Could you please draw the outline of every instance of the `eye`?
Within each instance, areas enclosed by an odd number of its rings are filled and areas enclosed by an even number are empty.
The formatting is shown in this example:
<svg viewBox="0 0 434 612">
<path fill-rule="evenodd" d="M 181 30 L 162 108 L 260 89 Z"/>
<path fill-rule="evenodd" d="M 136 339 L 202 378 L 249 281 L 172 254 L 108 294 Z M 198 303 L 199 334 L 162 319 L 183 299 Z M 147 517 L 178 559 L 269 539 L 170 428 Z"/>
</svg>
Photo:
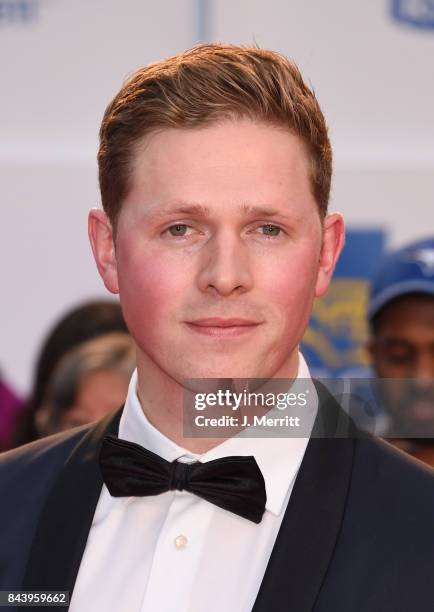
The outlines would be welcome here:
<svg viewBox="0 0 434 612">
<path fill-rule="evenodd" d="M 399 367 L 409 367 L 414 363 L 417 358 L 415 350 L 410 346 L 406 344 L 394 342 L 387 343 L 387 340 L 384 344 L 380 343 L 380 354 L 383 359 L 391 365 Z"/>
<path fill-rule="evenodd" d="M 414 355 L 406 353 L 402 354 L 396 353 L 386 353 L 384 356 L 385 360 L 389 362 L 391 365 L 400 366 L 407 366 L 411 364 L 414 360 Z"/>
<path fill-rule="evenodd" d="M 278 226 L 271 224 L 267 224 L 260 226 L 259 230 L 260 229 L 261 229 L 263 234 L 264 235 L 268 237 L 276 237 L 281 233 L 282 229 Z"/>
<path fill-rule="evenodd" d="M 171 226 L 166 230 L 169 231 L 172 236 L 177 237 L 181 237 L 186 235 L 189 226 L 185 224 L 176 224 Z"/>
<path fill-rule="evenodd" d="M 202 230 L 194 220 L 191 225 L 188 223 L 174 223 L 162 231 L 161 236 L 165 239 L 174 244 L 178 243 L 185 244 L 183 243 L 189 244 L 194 242 L 201 238 L 204 234 Z"/>
</svg>

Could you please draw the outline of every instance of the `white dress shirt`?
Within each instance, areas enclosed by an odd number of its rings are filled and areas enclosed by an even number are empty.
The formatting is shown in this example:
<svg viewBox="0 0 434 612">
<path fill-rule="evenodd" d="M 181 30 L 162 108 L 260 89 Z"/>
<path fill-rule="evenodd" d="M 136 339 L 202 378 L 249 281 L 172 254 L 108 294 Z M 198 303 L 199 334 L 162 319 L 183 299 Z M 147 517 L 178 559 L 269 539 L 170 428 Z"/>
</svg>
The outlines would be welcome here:
<svg viewBox="0 0 434 612">
<path fill-rule="evenodd" d="M 157 430 L 144 415 L 136 393 L 137 377 L 136 371 L 132 377 L 119 428 L 119 437 L 139 444 L 169 461 L 176 459 L 183 461 L 200 460 L 204 462 L 229 455 L 254 455 L 266 483 L 267 503 L 261 523 L 257 524 L 216 506 L 186 491 L 170 491 L 156 496 L 112 498 L 104 484 L 95 512 L 70 604 L 71 612 L 190 612 L 250 612 L 255 602 L 308 441 L 308 437 L 252 437 L 234 436 L 201 455 L 194 454 L 176 444 Z M 317 398 L 305 360 L 300 353 L 297 377 L 305 379 L 313 391 L 307 416 L 313 424 L 317 409 Z"/>
</svg>

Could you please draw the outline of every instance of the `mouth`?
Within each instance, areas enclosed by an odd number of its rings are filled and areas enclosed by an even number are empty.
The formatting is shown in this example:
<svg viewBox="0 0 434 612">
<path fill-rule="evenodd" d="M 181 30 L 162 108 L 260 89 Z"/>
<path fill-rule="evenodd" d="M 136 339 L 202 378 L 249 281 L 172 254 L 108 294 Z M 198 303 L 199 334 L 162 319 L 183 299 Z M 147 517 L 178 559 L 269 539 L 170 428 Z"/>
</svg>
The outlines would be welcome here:
<svg viewBox="0 0 434 612">
<path fill-rule="evenodd" d="M 255 321 L 239 318 L 230 318 L 226 319 L 220 318 L 206 318 L 193 321 L 187 321 L 186 324 L 189 329 L 194 332 L 203 335 L 219 338 L 228 338 L 241 336 L 251 333 L 263 323 Z"/>
</svg>

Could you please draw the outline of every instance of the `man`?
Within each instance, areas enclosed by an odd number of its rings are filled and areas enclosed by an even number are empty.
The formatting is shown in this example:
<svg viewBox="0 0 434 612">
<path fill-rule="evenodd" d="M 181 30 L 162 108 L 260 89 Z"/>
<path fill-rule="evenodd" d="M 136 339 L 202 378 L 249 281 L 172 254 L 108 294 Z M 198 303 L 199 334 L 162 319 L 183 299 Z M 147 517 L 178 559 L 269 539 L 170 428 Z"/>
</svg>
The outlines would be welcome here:
<svg viewBox="0 0 434 612">
<path fill-rule="evenodd" d="M 379 394 L 387 420 L 383 434 L 396 439 L 394 443 L 434 466 L 434 249 L 434 238 L 429 238 L 409 244 L 389 254 L 380 266 L 373 282 L 368 314 L 371 332 L 369 348 L 375 373 L 379 378 Z"/>
<path fill-rule="evenodd" d="M 272 51 L 226 45 L 205 45 L 135 72 L 107 108 L 100 132 L 99 166 L 103 211 L 93 210 L 89 218 L 89 234 L 98 269 L 109 292 L 119 293 L 126 322 L 137 346 L 137 373 L 132 379 L 124 408 L 96 424 L 41 441 L 5 455 L 0 468 L 2 507 L 1 589 L 71 591 L 71 610 L 232 611 L 425 611 L 432 602 L 433 476 L 384 443 L 359 435 L 329 394 L 318 384 L 313 405 L 318 414 L 311 436 L 257 437 L 242 436 L 186 438 L 183 434 L 183 407 L 196 395 L 202 381 L 217 381 L 218 391 L 235 389 L 240 381 L 309 379 L 309 371 L 298 349 L 314 300 L 326 291 L 344 241 L 342 216 L 327 213 L 331 174 L 331 150 L 325 122 L 317 101 L 294 65 Z M 329 439 L 343 432 L 353 434 L 343 439 Z"/>
</svg>

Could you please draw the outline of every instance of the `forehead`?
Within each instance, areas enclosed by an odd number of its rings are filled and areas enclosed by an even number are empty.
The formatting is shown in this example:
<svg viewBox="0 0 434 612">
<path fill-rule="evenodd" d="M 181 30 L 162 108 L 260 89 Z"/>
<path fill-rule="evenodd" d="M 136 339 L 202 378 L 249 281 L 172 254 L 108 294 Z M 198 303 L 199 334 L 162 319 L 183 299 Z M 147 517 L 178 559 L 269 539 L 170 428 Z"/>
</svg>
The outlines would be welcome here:
<svg viewBox="0 0 434 612">
<path fill-rule="evenodd" d="M 434 341 L 434 296 L 426 295 L 408 295 L 396 299 L 386 305 L 379 315 L 378 328 L 379 335 L 391 335 L 416 341 Z"/>
<path fill-rule="evenodd" d="M 206 127 L 191 129 L 164 129 L 146 136 L 137 146 L 133 159 L 131 186 L 126 202 L 147 202 L 148 211 L 161 209 L 161 205 L 172 202 L 176 205 L 179 199 L 192 203 L 197 203 L 210 207 L 223 204 L 240 205 L 276 204 L 283 203 L 313 201 L 310 188 L 309 161 L 304 145 L 298 137 L 285 128 L 243 119 L 217 123 Z"/>
</svg>

